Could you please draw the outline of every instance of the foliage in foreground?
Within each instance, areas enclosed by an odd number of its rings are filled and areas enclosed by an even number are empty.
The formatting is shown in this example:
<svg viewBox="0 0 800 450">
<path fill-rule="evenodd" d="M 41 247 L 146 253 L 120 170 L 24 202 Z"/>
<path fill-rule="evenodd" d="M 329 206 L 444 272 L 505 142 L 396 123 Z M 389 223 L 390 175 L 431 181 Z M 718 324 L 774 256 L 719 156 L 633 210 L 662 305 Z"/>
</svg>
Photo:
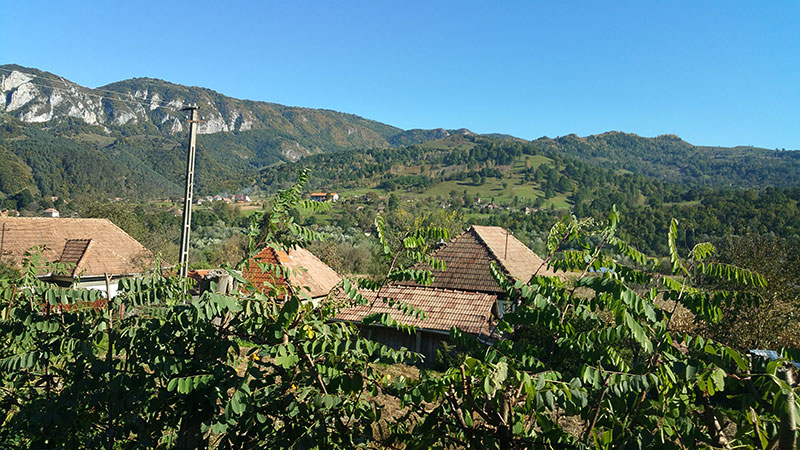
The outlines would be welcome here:
<svg viewBox="0 0 800 450">
<path fill-rule="evenodd" d="M 528 283 L 508 281 L 495 267 L 495 277 L 515 303 L 515 311 L 505 315 L 496 329 L 509 337 L 487 348 L 478 344 L 472 337 L 453 330 L 452 337 L 468 350 L 461 364 L 446 371 L 443 376 L 396 382 L 397 393 L 410 408 L 405 418 L 396 422 L 397 439 L 416 448 L 463 446 L 473 448 L 795 448 L 797 441 L 796 420 L 800 412 L 800 387 L 793 385 L 791 367 L 782 361 L 755 362 L 730 347 L 680 331 L 671 322 L 679 304 L 691 311 L 700 321 L 719 322 L 723 307 L 758 303 L 760 298 L 734 290 L 699 290 L 689 282 L 699 277 L 722 278 L 730 285 L 764 285 L 763 276 L 729 265 L 708 262 L 715 249 L 709 244 L 697 244 L 685 258 L 679 255 L 675 239 L 677 224 L 674 220 L 668 236 L 674 275 L 658 275 L 655 262 L 615 237 L 618 216 L 613 210 L 605 227 L 598 226 L 592 221 L 568 217 L 554 226 L 548 244 L 550 265 L 575 279 L 567 284 L 562 277 L 535 275 Z M 784 355 L 798 359 L 798 350 L 784 350 Z"/>
<path fill-rule="evenodd" d="M 375 362 L 413 361 L 415 355 L 405 350 L 396 351 L 361 338 L 351 326 L 333 321 L 335 304 L 315 309 L 292 291 L 279 292 L 279 286 L 249 287 L 244 294 L 230 296 L 208 293 L 191 300 L 179 282 L 156 271 L 149 277 L 122 282 L 119 296 L 104 301 L 96 291 L 66 289 L 44 284 L 36 278 L 39 268 L 35 254 L 22 277 L 0 281 L 1 316 L 0 321 L 0 442 L 6 448 L 329 448 L 378 447 L 413 448 L 795 448 L 800 399 L 784 360 L 760 364 L 721 344 L 676 330 L 671 321 L 679 304 L 703 321 L 718 322 L 723 306 L 758 303 L 760 298 L 737 290 L 701 290 L 691 282 L 700 277 L 722 278 L 732 287 L 764 284 L 761 275 L 708 260 L 715 248 L 701 243 L 683 258 L 675 242 L 676 222 L 668 234 L 674 275 L 658 275 L 651 260 L 615 237 L 618 217 L 614 209 L 606 226 L 569 217 L 554 225 L 548 244 L 548 264 L 575 277 L 570 283 L 559 277 L 534 276 L 529 282 L 512 282 L 493 270 L 516 307 L 496 327 L 506 337 L 487 347 L 454 328 L 452 337 L 465 354 L 441 374 L 422 372 L 419 379 L 383 377 Z M 266 244 L 278 249 L 305 244 L 319 236 L 294 222 L 287 210 L 299 204 L 306 173 L 301 173 L 300 184 L 278 195 L 270 208 L 254 216 L 250 234 L 253 251 Z M 417 261 L 438 265 L 425 251 L 447 232 L 429 227 L 392 240 L 377 219 L 377 233 L 390 270 L 382 282 L 410 278 L 425 284 L 431 273 L 402 268 Z M 376 397 L 398 401 L 405 408 L 397 416 L 385 417 Z M 367 320 L 414 331 L 384 315 Z M 344 287 L 356 303 L 364 300 L 351 282 Z M 423 313 L 396 302 L 396 309 L 422 317 Z M 359 281 L 360 288 L 381 289 L 381 282 Z M 798 351 L 784 350 L 784 356 L 798 358 Z"/>
</svg>

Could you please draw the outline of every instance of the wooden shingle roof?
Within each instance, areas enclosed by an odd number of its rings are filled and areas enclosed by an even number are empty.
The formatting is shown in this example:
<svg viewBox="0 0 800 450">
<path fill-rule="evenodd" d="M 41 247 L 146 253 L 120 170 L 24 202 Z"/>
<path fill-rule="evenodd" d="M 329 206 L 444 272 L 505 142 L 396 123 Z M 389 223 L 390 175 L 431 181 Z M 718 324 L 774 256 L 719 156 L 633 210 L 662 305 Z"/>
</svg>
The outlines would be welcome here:
<svg viewBox="0 0 800 450">
<path fill-rule="evenodd" d="M 430 286 L 435 288 L 494 293 L 499 294 L 503 292 L 493 278 L 490 271 L 490 262 L 495 262 L 506 275 L 527 282 L 536 271 L 541 275 L 555 275 L 546 266 L 542 266 L 543 260 L 531 250 L 502 227 L 490 226 L 473 226 L 431 253 L 433 257 L 445 262 L 445 270 L 432 270 L 434 281 Z M 399 282 L 398 285 L 415 286 L 414 281 Z M 418 264 L 415 269 L 431 269 L 426 264 Z"/>
<path fill-rule="evenodd" d="M 106 273 L 114 275 L 128 275 L 141 273 L 148 268 L 152 261 L 152 253 L 108 219 L 86 218 L 12 217 L 0 217 L 0 247 L 2 260 L 21 266 L 25 252 L 35 247 L 43 246 L 42 256 L 46 261 L 68 263 L 71 269 L 70 276 L 88 277 L 101 276 Z"/>
<path fill-rule="evenodd" d="M 360 292 L 369 303 L 365 305 L 355 305 L 340 311 L 335 319 L 354 322 L 360 322 L 364 317 L 377 313 L 389 313 L 393 319 L 407 325 L 412 325 L 419 329 L 428 330 L 443 333 L 449 333 L 450 329 L 455 326 L 465 332 L 478 335 L 489 336 L 493 330 L 492 313 L 497 297 L 491 294 L 425 287 L 385 286 L 381 293 L 381 298 L 388 298 L 401 301 L 425 312 L 425 317 L 421 319 L 402 313 L 377 297 L 377 292 L 364 290 Z M 348 301 L 346 294 L 341 294 L 338 298 Z"/>
<path fill-rule="evenodd" d="M 265 282 L 277 286 L 281 289 L 288 289 L 288 285 L 300 292 L 305 292 L 309 297 L 314 298 L 326 296 L 341 280 L 337 273 L 310 252 L 302 248 L 291 249 L 287 252 L 280 252 L 270 247 L 266 247 L 253 257 L 249 265 L 245 266 L 243 277 L 259 288 L 263 287 Z M 275 265 L 279 265 L 289 270 L 288 284 L 285 277 L 262 269 L 254 262 L 258 262 Z"/>
</svg>

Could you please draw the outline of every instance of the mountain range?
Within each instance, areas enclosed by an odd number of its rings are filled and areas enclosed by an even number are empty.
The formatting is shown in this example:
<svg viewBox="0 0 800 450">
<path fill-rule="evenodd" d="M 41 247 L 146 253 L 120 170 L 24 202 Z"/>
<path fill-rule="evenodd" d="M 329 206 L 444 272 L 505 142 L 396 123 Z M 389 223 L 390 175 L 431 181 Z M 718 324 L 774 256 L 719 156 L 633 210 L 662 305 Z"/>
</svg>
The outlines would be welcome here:
<svg viewBox="0 0 800 450">
<path fill-rule="evenodd" d="M 184 86 L 152 78 L 135 78 L 90 89 L 52 73 L 16 65 L 1 65 L 0 70 L 0 199 L 27 190 L 35 195 L 155 198 L 181 195 L 185 166 L 186 127 L 184 107 L 193 104 L 199 106 L 200 119 L 196 173 L 197 193 L 208 194 L 245 189 L 257 182 L 259 169 L 284 162 L 293 162 L 310 155 L 357 149 L 402 147 L 440 141 L 445 149 L 449 141 L 474 134 L 468 130 L 405 130 L 347 113 L 231 98 L 206 88 Z M 554 139 L 540 138 L 538 144 L 597 164 L 679 182 L 690 181 L 720 185 L 729 180 L 714 170 L 725 167 L 725 173 L 741 173 L 741 178 L 748 181 L 748 167 L 754 164 L 776 168 L 772 179 L 751 179 L 754 184 L 796 184 L 800 176 L 800 153 L 748 148 L 696 147 L 673 136 L 645 138 L 625 133 L 610 133 L 582 138 L 572 135 Z M 511 136 L 492 134 L 487 139 L 523 141 Z"/>
<path fill-rule="evenodd" d="M 306 155 L 345 149 L 386 147 L 412 144 L 469 131 L 465 130 L 405 130 L 350 114 L 327 110 L 285 106 L 273 103 L 234 99 L 205 88 L 184 86 L 150 78 L 136 78 L 90 89 L 52 73 L 16 65 L 1 65 L 0 70 L 0 151 L 4 162 L 0 168 L 0 195 L 9 195 L 23 188 L 32 188 L 44 195 L 76 195 L 95 192 L 101 195 L 122 196 L 136 195 L 153 196 L 180 195 L 183 175 L 186 133 L 184 106 L 198 104 L 200 117 L 197 169 L 199 191 L 237 190 L 249 183 L 258 168 L 285 161 L 295 161 Z M 80 183 L 93 185 L 90 190 Z"/>
</svg>

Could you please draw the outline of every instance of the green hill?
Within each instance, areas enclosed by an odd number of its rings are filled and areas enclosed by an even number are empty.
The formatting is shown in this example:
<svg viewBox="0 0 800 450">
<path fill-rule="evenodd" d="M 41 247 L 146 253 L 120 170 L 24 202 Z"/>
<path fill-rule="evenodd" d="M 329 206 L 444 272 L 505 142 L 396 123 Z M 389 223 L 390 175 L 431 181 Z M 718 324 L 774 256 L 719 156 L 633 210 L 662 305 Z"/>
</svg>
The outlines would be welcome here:
<svg viewBox="0 0 800 450">
<path fill-rule="evenodd" d="M 99 197 L 157 198 L 182 196 L 187 133 L 183 106 L 197 103 L 203 123 L 199 127 L 196 185 L 199 195 L 241 190 L 259 182 L 269 191 L 285 183 L 299 161 L 319 168 L 316 184 L 366 189 L 380 185 L 424 188 L 433 196 L 459 189 L 479 193 L 454 176 L 479 177 L 486 183 L 495 178 L 498 169 L 513 187 L 519 177 L 534 175 L 520 172 L 521 155 L 577 161 L 619 173 L 628 173 L 696 187 L 737 187 L 796 186 L 800 177 L 800 153 L 744 147 L 726 148 L 694 146 L 674 136 L 647 138 L 615 131 L 585 138 L 572 135 L 552 139 L 542 138 L 530 142 L 500 134 L 476 135 L 465 129 L 405 130 L 350 114 L 327 110 L 284 106 L 273 103 L 235 99 L 202 87 L 185 86 L 150 78 L 134 78 L 93 89 L 84 87 L 51 73 L 15 65 L 3 65 L 0 72 L 0 200 L 24 191 L 32 195 L 53 195 L 70 198 Z M 522 198 L 534 200 L 547 190 L 537 182 L 519 187 L 492 188 L 493 196 L 505 199 Z M 566 196 L 552 201 L 561 207 L 572 203 Z M 573 176 L 565 177 L 575 186 L 582 186 Z M 288 162 L 286 170 L 271 167 Z M 511 151 L 511 159 L 501 153 Z"/>
</svg>

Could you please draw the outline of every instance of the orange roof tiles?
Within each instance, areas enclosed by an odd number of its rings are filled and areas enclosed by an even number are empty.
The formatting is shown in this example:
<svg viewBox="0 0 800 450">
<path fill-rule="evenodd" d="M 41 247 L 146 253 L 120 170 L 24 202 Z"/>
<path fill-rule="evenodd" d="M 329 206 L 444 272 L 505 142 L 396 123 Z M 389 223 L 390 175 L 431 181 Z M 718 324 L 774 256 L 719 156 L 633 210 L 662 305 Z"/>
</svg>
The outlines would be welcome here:
<svg viewBox="0 0 800 450">
<path fill-rule="evenodd" d="M 471 226 L 478 236 L 490 250 L 503 269 L 515 279 L 527 282 L 538 269 L 538 275 L 554 276 L 555 272 L 547 268 L 540 257 L 512 235 L 507 229 L 495 226 L 476 226 Z"/>
<path fill-rule="evenodd" d="M 309 297 L 314 298 L 325 296 L 340 282 L 341 278 L 329 267 L 310 252 L 302 248 L 289 249 L 288 253 L 277 251 L 270 247 L 266 247 L 251 259 L 250 264 L 243 270 L 243 277 L 258 287 L 262 287 L 265 282 L 287 289 L 286 277 L 282 275 L 264 271 L 254 262 L 258 262 L 275 265 L 279 265 L 289 271 L 289 283 L 293 288 L 306 293 Z"/>
<path fill-rule="evenodd" d="M 445 270 L 432 270 L 434 281 L 430 286 L 436 288 L 495 293 L 503 293 L 491 274 L 490 265 L 493 260 L 507 274 L 518 280 L 528 281 L 542 264 L 542 259 L 513 236 L 505 228 L 490 226 L 473 226 L 433 252 L 432 256 L 445 262 Z M 542 267 L 539 271 L 539 275 L 555 275 L 549 269 Z M 411 286 L 416 285 L 412 280 L 397 284 Z M 430 269 L 426 264 L 418 264 L 417 269 Z"/>
<path fill-rule="evenodd" d="M 401 301 L 425 312 L 425 317 L 421 319 L 405 314 L 378 298 L 376 291 L 360 291 L 369 304 L 365 305 L 355 305 L 340 311 L 336 319 L 348 321 L 359 322 L 366 316 L 377 313 L 389 313 L 393 319 L 399 322 L 419 328 L 446 333 L 454 326 L 467 333 L 488 336 L 493 332 L 492 310 L 497 299 L 495 295 L 490 294 L 424 287 L 386 286 L 381 293 L 381 297 Z M 349 298 L 343 293 L 338 297 L 348 302 Z"/>
<path fill-rule="evenodd" d="M 36 246 L 44 246 L 42 253 L 44 259 L 51 262 L 71 263 L 75 265 L 70 275 L 85 277 L 107 274 L 120 275 L 141 273 L 150 265 L 153 256 L 151 252 L 117 226 L 107 219 L 81 218 L 13 217 L 0 217 L 0 247 L 3 253 L 0 257 L 20 266 L 25 252 Z"/>
</svg>

